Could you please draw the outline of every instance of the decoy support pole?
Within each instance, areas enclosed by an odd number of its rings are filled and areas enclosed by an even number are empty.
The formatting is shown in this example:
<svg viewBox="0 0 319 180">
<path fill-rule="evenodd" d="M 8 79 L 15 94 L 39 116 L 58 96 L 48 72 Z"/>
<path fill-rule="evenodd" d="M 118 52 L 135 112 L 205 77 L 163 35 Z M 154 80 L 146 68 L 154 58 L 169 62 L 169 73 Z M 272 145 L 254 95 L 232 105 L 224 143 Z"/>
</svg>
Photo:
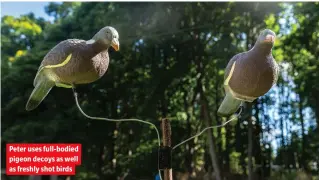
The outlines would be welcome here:
<svg viewBox="0 0 319 180">
<path fill-rule="evenodd" d="M 172 166 L 171 159 L 172 155 L 171 138 L 171 128 L 169 120 L 165 118 L 166 119 L 162 119 L 161 123 L 162 135 L 162 145 L 159 150 L 159 169 L 160 169 L 164 170 L 164 180 L 173 180 L 172 171 Z"/>
</svg>

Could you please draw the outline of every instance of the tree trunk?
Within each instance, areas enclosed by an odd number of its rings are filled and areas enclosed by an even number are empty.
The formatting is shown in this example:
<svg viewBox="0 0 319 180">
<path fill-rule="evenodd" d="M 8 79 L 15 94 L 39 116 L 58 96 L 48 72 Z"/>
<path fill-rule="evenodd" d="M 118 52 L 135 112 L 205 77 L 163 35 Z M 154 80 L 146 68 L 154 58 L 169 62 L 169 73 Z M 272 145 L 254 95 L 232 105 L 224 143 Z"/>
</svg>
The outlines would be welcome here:
<svg viewBox="0 0 319 180">
<path fill-rule="evenodd" d="M 252 104 L 250 103 L 246 103 L 246 112 L 247 112 L 244 118 L 247 119 L 248 125 L 248 150 L 247 148 L 248 156 L 248 180 L 252 180 L 253 176 L 253 168 L 252 159 L 253 155 L 252 152 L 253 148 L 252 137 L 253 139 L 252 134 L 253 127 L 252 124 L 252 115 L 251 117 Z"/>
<path fill-rule="evenodd" d="M 223 154 L 224 154 L 224 157 L 225 163 L 223 167 L 223 175 L 224 173 L 226 174 L 230 173 L 230 154 L 232 146 L 231 143 L 231 139 L 233 138 L 232 135 L 232 126 L 228 125 L 226 127 L 225 125 L 226 133 L 226 146 L 225 150 Z"/>
<path fill-rule="evenodd" d="M 110 174 L 107 179 L 115 179 L 116 177 L 116 161 L 113 164 L 113 159 L 116 160 L 115 155 L 116 151 L 116 137 L 114 135 L 114 131 L 118 129 L 117 128 L 118 124 L 114 123 L 113 123 L 109 125 L 113 127 L 112 129 L 112 133 L 110 133 L 111 139 L 110 143 L 107 148 L 109 148 L 108 158 L 107 158 L 109 163 L 111 164 L 111 168 L 112 172 Z M 118 118 L 117 107 L 117 101 L 113 100 L 111 103 L 111 113 L 112 117 L 116 118 L 116 119 Z M 105 154 L 105 153 L 106 152 L 102 153 Z"/>
<path fill-rule="evenodd" d="M 258 98 L 255 104 L 255 108 L 256 112 L 254 116 L 256 119 L 256 123 L 255 128 L 253 132 L 253 137 L 255 137 L 255 141 L 254 139 L 253 143 L 255 146 L 255 152 L 253 154 L 255 160 L 255 164 L 260 166 L 261 164 L 262 166 L 262 161 L 261 146 L 260 142 L 261 132 L 262 132 L 260 123 L 259 114 L 260 111 L 258 107 L 259 101 L 259 99 Z M 262 173 L 262 168 L 258 168 L 257 170 L 256 168 L 256 177 L 257 175 L 259 180 L 263 178 Z"/>
<path fill-rule="evenodd" d="M 281 99 L 279 105 L 280 103 L 281 107 L 279 110 L 280 115 L 281 113 L 280 120 L 281 136 L 281 146 L 284 152 L 288 151 L 286 149 L 285 141 L 284 130 L 284 129 L 285 111 L 284 113 L 285 101 L 285 99 L 283 98 L 279 98 Z M 288 165 L 287 161 L 288 161 L 285 155 L 285 153 L 283 153 L 280 158 L 281 160 L 280 166 L 281 165 Z M 279 93 L 281 97 L 284 97 L 285 95 L 284 84 L 282 83 L 281 82 L 280 89 Z"/>
<path fill-rule="evenodd" d="M 252 180 L 253 173 L 252 160 L 252 155 L 253 157 L 252 152 L 253 147 L 252 138 L 253 138 L 252 135 L 252 128 L 253 130 L 252 122 L 252 118 L 248 118 L 248 172 L 249 170 L 248 176 L 248 180 Z"/>
<path fill-rule="evenodd" d="M 302 168 L 306 171 L 308 170 L 306 161 L 305 156 L 306 141 L 305 137 L 306 139 L 305 133 L 304 120 L 302 111 L 303 109 L 303 100 L 301 96 L 299 94 L 299 114 L 301 125 L 301 129 L 302 133 L 301 131 L 302 139 L 302 145 L 301 160 L 301 164 Z"/>
<path fill-rule="evenodd" d="M 314 103 L 315 106 L 314 110 L 316 117 L 317 127 L 319 127 L 319 91 L 315 89 L 313 89 L 311 94 L 312 94 L 313 97 L 315 102 Z M 319 130 L 316 131 L 319 133 Z"/>
<path fill-rule="evenodd" d="M 214 143 L 214 137 L 212 133 L 211 129 L 207 131 L 208 137 L 209 152 L 211 159 L 213 167 L 216 180 L 222 180 L 220 173 L 219 165 L 218 160 L 216 154 L 216 149 Z M 205 124 L 207 127 L 211 126 L 211 118 L 209 114 L 208 107 L 207 99 L 206 98 L 203 92 L 201 92 L 201 96 L 204 113 L 204 118 Z"/>
<path fill-rule="evenodd" d="M 187 136 L 190 137 L 192 133 L 191 124 L 190 120 L 191 120 L 192 113 L 190 112 L 189 111 L 189 107 L 191 107 L 193 108 L 195 101 L 196 95 L 198 92 L 197 93 L 197 88 L 194 89 L 194 94 L 190 103 L 190 105 L 187 100 L 188 93 L 185 93 L 184 98 L 184 109 L 187 115 L 187 120 L 186 118 L 187 124 Z M 188 173 L 191 175 L 193 172 L 192 160 L 193 158 L 192 149 L 194 146 L 194 141 L 192 140 L 187 143 L 186 148 L 187 154 L 186 152 L 185 162 L 187 169 Z M 185 92 L 187 92 L 186 89 Z"/>
<path fill-rule="evenodd" d="M 192 168 L 192 155 L 191 150 L 193 146 L 194 148 L 194 143 L 193 141 L 189 141 L 186 146 L 187 153 L 186 154 L 185 161 L 188 173 L 191 175 L 193 171 Z M 188 137 L 191 137 L 191 125 L 190 120 L 191 116 L 190 113 L 187 113 L 187 131 Z M 186 109 L 186 113 L 188 109 L 188 108 L 187 106 Z"/>
</svg>

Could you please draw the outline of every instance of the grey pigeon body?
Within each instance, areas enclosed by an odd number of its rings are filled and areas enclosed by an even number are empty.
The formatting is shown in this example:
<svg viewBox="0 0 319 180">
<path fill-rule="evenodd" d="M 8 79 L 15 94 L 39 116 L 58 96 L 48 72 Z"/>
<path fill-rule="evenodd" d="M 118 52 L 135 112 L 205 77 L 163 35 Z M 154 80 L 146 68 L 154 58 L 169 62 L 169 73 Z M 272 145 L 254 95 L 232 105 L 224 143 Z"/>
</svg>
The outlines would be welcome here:
<svg viewBox="0 0 319 180">
<path fill-rule="evenodd" d="M 241 100 L 252 102 L 252 101 L 268 92 L 275 83 L 276 83 L 278 75 L 278 66 L 276 62 L 271 53 L 263 54 L 260 49 L 254 48 L 247 52 L 241 53 L 233 57 L 229 63 L 226 69 L 226 79 L 232 66 L 236 62 L 234 70 L 231 78 L 228 83 L 229 88 L 231 89 L 235 97 Z"/>
<path fill-rule="evenodd" d="M 118 33 L 114 28 L 108 26 L 101 29 L 92 39 L 87 41 L 78 39 L 69 39 L 61 42 L 51 49 L 44 58 L 39 68 L 33 83 L 34 87 L 35 87 L 31 94 L 26 106 L 26 110 L 33 110 L 40 104 L 54 86 L 67 88 L 71 88 L 78 84 L 85 84 L 93 82 L 97 80 L 103 76 L 107 70 L 109 65 L 109 56 L 108 51 L 109 47 L 113 47 L 116 51 L 119 50 Z"/>
<path fill-rule="evenodd" d="M 254 47 L 250 50 L 246 52 L 240 53 L 234 56 L 229 62 L 226 68 L 225 73 L 225 79 L 224 86 L 226 95 L 221 105 L 218 110 L 218 114 L 222 116 L 229 116 L 238 110 L 239 106 L 243 101 L 250 102 L 254 101 L 257 98 L 267 93 L 271 88 L 277 81 L 279 72 L 278 66 L 275 60 L 272 55 L 272 51 L 271 51 L 273 44 L 262 44 L 260 38 L 258 39 Z M 268 35 L 275 36 L 273 32 L 269 30 L 264 30 L 268 33 L 261 35 Z"/>
<path fill-rule="evenodd" d="M 72 54 L 70 61 L 64 66 L 60 68 L 56 68 L 50 69 L 48 76 L 52 78 L 56 82 L 67 84 L 81 84 L 90 83 L 95 81 L 104 75 L 108 68 L 109 62 L 108 47 L 105 45 L 97 43 L 93 44 L 86 44 L 86 40 L 73 39 L 69 39 L 61 42 L 52 49 L 44 58 L 39 68 L 39 70 L 44 66 L 49 65 L 53 65 L 62 63 L 66 59 L 68 55 Z M 34 85 L 36 85 L 37 78 L 35 78 Z"/>
</svg>

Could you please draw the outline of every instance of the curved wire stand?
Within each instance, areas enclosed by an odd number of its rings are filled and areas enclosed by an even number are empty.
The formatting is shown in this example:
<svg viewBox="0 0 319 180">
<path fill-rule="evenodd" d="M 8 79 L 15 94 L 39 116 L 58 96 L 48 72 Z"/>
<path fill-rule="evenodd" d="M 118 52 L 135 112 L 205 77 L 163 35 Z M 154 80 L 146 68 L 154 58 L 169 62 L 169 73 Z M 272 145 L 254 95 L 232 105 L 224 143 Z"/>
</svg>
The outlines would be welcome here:
<svg viewBox="0 0 319 180">
<path fill-rule="evenodd" d="M 236 116 L 222 124 L 221 125 L 217 125 L 204 128 L 202 131 L 187 139 L 179 143 L 172 148 L 173 150 L 177 148 L 179 146 L 199 136 L 203 134 L 206 130 L 216 128 L 225 126 L 227 124 L 237 118 L 240 117 L 240 116 L 242 112 L 243 107 L 241 105 L 240 110 L 240 111 Z"/>
<path fill-rule="evenodd" d="M 85 113 L 80 106 L 78 100 L 77 93 L 74 87 L 72 88 L 76 103 L 77 106 L 80 112 L 86 117 L 90 119 L 96 120 L 100 120 L 114 122 L 127 122 L 131 121 L 138 122 L 150 125 L 150 126 L 155 128 L 158 138 L 158 146 L 162 145 L 161 144 L 160 140 L 160 136 L 159 132 L 157 128 L 154 124 L 147 121 L 142 120 L 138 119 L 113 119 L 97 117 L 90 116 Z M 172 150 L 173 150 L 187 142 L 201 135 L 206 131 L 209 129 L 217 128 L 222 127 L 226 125 L 235 119 L 239 117 L 241 115 L 243 108 L 242 104 L 240 107 L 240 111 L 236 116 L 222 124 L 208 127 L 204 128 L 203 130 L 191 137 L 179 143 L 172 148 Z M 162 180 L 161 174 L 161 170 L 158 170 L 160 179 Z"/>
<path fill-rule="evenodd" d="M 85 113 L 82 109 L 79 104 L 78 99 L 77 93 L 74 87 L 72 88 L 76 103 L 77 106 L 80 112 L 86 117 L 90 119 L 97 120 L 107 121 L 116 122 L 127 122 L 131 121 L 138 122 L 150 125 L 150 126 L 154 127 L 154 128 L 156 131 L 158 139 L 158 146 L 162 145 L 161 144 L 160 140 L 160 136 L 159 132 L 157 128 L 154 124 L 143 120 L 137 119 L 113 119 L 97 117 L 90 116 Z M 161 180 L 162 180 L 161 173 L 160 169 L 159 171 L 159 176 Z"/>
</svg>

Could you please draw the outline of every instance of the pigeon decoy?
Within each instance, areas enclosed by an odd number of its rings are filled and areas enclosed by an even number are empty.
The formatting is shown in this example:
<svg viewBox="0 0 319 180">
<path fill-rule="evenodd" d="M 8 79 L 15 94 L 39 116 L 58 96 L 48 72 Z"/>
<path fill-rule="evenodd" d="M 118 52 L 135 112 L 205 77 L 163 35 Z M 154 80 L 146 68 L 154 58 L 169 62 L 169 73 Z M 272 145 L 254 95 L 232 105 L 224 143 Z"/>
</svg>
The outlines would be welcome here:
<svg viewBox="0 0 319 180">
<path fill-rule="evenodd" d="M 236 112 L 240 106 L 242 102 L 253 102 L 257 98 L 267 93 L 271 88 L 277 81 L 279 72 L 279 68 L 275 60 L 272 55 L 272 49 L 275 41 L 276 35 L 274 32 L 268 29 L 264 29 L 260 34 L 253 48 L 246 52 L 240 53 L 232 57 L 227 66 L 225 71 L 224 82 L 224 87 L 226 95 L 222 103 L 219 108 L 217 113 L 221 116 L 229 116 Z"/>
<path fill-rule="evenodd" d="M 43 100 L 54 86 L 68 88 L 72 88 L 77 84 L 85 84 L 93 82 L 102 77 L 108 69 L 109 61 L 109 56 L 108 51 L 109 47 L 113 47 L 117 52 L 119 49 L 119 35 L 115 28 L 108 26 L 106 26 L 96 33 L 93 38 L 87 41 L 79 39 L 68 39 L 61 42 L 51 49 L 46 55 L 42 61 L 33 83 L 34 88 L 26 105 L 26 110 L 29 111 L 35 109 Z"/>
</svg>

